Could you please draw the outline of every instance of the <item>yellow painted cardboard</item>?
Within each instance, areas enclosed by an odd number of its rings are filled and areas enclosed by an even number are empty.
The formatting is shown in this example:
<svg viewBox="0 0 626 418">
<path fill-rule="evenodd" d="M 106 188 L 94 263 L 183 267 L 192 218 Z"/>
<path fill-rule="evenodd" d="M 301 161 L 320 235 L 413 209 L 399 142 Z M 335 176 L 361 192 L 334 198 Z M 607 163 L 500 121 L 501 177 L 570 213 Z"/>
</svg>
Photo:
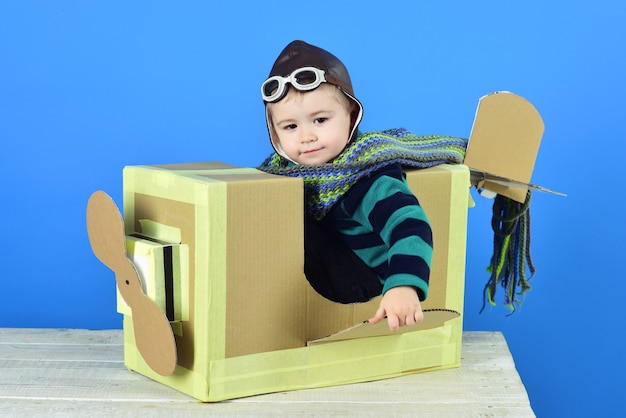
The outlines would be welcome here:
<svg viewBox="0 0 626 418">
<path fill-rule="evenodd" d="M 307 342 L 330 336 L 361 323 L 375 312 L 380 298 L 363 304 L 341 305 L 324 299 L 311 288 L 303 274 L 303 187 L 300 179 L 270 175 L 253 169 L 235 168 L 219 163 L 196 163 L 175 165 L 127 167 L 124 171 L 124 218 L 126 235 L 142 235 L 144 225 L 161 225 L 151 230 L 180 231 L 180 244 L 188 247 L 189 266 L 186 275 L 189 296 L 183 309 L 189 312 L 188 320 L 180 321 L 176 335 L 177 365 L 171 376 L 153 371 L 136 346 L 134 312 L 124 315 L 125 361 L 127 367 L 203 401 L 216 401 L 263 393 L 351 383 L 459 366 L 461 350 L 462 317 L 440 319 L 439 326 L 393 334 L 383 327 L 373 332 L 378 336 L 352 338 L 307 346 Z M 407 180 L 427 213 L 433 227 L 434 249 L 428 300 L 423 304 L 424 309 L 463 311 L 466 230 L 469 184 L 469 171 L 465 165 L 444 165 L 428 169 L 407 171 Z"/>
</svg>

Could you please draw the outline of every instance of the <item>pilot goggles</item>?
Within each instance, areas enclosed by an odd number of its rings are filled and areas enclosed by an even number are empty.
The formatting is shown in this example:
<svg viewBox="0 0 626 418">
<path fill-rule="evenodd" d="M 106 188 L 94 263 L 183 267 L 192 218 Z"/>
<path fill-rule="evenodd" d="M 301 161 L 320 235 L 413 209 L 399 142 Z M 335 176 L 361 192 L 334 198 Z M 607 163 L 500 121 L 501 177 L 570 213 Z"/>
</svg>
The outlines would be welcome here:
<svg viewBox="0 0 626 418">
<path fill-rule="evenodd" d="M 281 100 L 285 96 L 287 89 L 287 82 L 300 91 L 307 91 L 315 89 L 322 83 L 327 81 L 324 70 L 313 67 L 303 67 L 293 71 L 289 76 L 285 77 L 276 75 L 269 78 L 261 86 L 263 101 L 271 103 Z"/>
</svg>

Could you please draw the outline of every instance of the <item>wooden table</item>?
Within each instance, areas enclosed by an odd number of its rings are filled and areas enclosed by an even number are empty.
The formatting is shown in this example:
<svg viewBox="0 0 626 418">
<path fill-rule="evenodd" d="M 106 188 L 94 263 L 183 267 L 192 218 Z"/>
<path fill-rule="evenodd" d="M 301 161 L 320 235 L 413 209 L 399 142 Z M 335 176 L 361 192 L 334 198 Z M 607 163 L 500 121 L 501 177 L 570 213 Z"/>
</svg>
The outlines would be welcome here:
<svg viewBox="0 0 626 418">
<path fill-rule="evenodd" d="M 0 328 L 0 415 L 21 417 L 36 416 L 168 416 L 342 416 L 399 416 L 440 417 L 487 416 L 534 417 L 527 394 L 517 372 L 503 335 L 498 332 L 464 332 L 461 368 L 423 373 L 366 383 L 263 395 L 204 405 L 179 392 L 126 369 L 123 363 L 123 339 L 121 330 L 96 331 L 72 329 L 22 329 Z"/>
</svg>

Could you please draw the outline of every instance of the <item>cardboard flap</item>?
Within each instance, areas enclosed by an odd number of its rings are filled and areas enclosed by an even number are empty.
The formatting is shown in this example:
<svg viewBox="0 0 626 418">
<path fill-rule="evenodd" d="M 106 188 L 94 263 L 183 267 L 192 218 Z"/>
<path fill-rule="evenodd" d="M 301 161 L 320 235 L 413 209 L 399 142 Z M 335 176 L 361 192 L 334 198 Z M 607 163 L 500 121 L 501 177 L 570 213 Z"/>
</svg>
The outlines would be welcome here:
<svg viewBox="0 0 626 418">
<path fill-rule="evenodd" d="M 453 310 L 443 309 L 428 309 L 424 311 L 424 318 L 422 322 L 411 327 L 401 327 L 397 332 L 390 331 L 387 321 L 383 320 L 375 324 L 365 321 L 359 324 L 326 337 L 307 342 L 308 346 L 330 342 L 354 339 L 398 334 L 407 332 L 424 330 L 441 327 L 447 321 L 456 318 L 460 316 L 459 312 Z"/>
<path fill-rule="evenodd" d="M 532 104 L 522 97 L 509 92 L 496 92 L 482 97 L 479 102 L 464 162 L 472 171 L 473 176 L 483 188 L 510 198 L 522 204 L 525 200 L 528 189 L 559 194 L 543 187 L 530 184 L 531 178 L 544 129 L 543 119 Z"/>
</svg>

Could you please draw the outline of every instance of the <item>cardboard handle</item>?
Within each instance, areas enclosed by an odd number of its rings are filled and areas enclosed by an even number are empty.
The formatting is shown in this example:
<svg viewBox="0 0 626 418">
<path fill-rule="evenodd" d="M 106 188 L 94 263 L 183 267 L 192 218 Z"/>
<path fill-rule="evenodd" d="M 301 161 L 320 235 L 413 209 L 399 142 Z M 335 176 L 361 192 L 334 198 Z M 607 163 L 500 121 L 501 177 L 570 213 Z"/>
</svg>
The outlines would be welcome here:
<svg viewBox="0 0 626 418">
<path fill-rule="evenodd" d="M 177 354 L 175 338 L 168 320 L 164 312 L 147 296 L 143 292 L 140 279 L 135 266 L 126 254 L 124 225 L 119 211 L 113 200 L 104 191 L 96 191 L 90 196 L 87 207 L 87 229 L 92 251 L 101 262 L 114 271 L 118 288 L 122 296 L 132 311 L 133 326 L 136 345 L 139 351 L 146 362 L 155 372 L 163 376 L 171 375 L 174 371 L 177 363 Z"/>
</svg>

